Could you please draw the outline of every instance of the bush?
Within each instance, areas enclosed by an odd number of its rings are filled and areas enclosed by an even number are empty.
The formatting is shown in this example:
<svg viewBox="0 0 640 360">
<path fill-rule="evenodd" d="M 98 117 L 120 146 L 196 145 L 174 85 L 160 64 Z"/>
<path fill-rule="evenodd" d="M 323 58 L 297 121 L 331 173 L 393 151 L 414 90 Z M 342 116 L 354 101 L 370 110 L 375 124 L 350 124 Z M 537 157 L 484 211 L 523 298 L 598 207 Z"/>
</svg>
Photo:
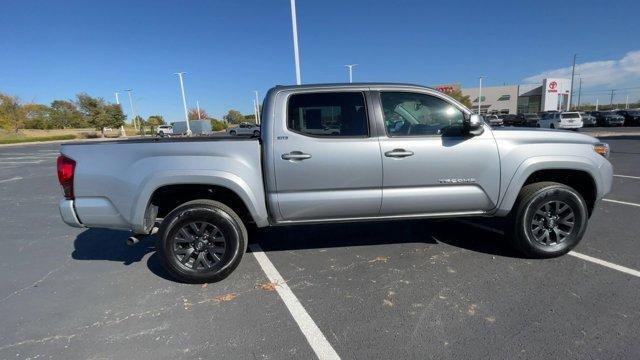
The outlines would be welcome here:
<svg viewBox="0 0 640 360">
<path fill-rule="evenodd" d="M 215 131 L 221 131 L 227 129 L 227 125 L 225 122 L 213 119 L 211 120 L 212 130 Z"/>
<path fill-rule="evenodd" d="M 82 132 L 78 134 L 78 138 L 83 139 L 93 139 L 102 137 L 101 134 L 100 134 L 96 132 Z"/>
</svg>

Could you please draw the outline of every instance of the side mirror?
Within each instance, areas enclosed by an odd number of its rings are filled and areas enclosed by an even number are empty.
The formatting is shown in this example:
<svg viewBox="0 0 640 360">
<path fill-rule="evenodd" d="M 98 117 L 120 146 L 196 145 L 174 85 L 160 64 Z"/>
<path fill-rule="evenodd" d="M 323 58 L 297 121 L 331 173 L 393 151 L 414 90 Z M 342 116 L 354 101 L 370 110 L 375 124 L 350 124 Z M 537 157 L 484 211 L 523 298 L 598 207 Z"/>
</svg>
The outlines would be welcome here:
<svg viewBox="0 0 640 360">
<path fill-rule="evenodd" d="M 469 118 L 468 125 L 468 130 L 470 134 L 474 135 L 478 135 L 482 134 L 484 130 L 482 117 L 480 115 L 476 114 L 471 114 Z"/>
</svg>

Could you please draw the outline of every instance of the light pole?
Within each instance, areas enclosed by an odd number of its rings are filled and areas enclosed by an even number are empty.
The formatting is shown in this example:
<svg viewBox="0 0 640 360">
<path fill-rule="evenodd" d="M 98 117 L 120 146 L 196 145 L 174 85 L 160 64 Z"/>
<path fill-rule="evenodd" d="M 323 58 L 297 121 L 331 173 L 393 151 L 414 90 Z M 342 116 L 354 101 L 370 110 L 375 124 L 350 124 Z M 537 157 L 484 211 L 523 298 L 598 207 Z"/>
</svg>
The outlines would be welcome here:
<svg viewBox="0 0 640 360">
<path fill-rule="evenodd" d="M 291 12 L 291 16 L 293 37 L 294 55 L 295 66 L 296 84 L 300 85 L 301 83 L 300 64 L 299 55 L 298 40 L 297 21 L 295 0 L 290 0 Z"/>
<path fill-rule="evenodd" d="M 199 100 L 196 101 L 197 108 L 198 120 L 201 120 L 201 113 L 199 104 Z"/>
<path fill-rule="evenodd" d="M 595 111 L 598 111 L 599 103 L 599 98 L 596 98 L 596 104 Z"/>
<path fill-rule="evenodd" d="M 613 105 L 614 91 L 616 90 L 612 89 L 611 91 L 610 100 L 610 109 L 608 110 L 613 110 Z"/>
<path fill-rule="evenodd" d="M 348 64 L 344 66 L 348 68 L 349 78 L 349 83 L 352 83 L 352 73 L 353 67 L 357 66 L 359 64 Z"/>
<path fill-rule="evenodd" d="M 578 111 L 580 110 L 581 98 L 581 91 L 582 83 L 582 79 L 580 76 L 579 81 L 579 87 L 578 98 L 578 102 L 577 107 Z"/>
<path fill-rule="evenodd" d="M 629 107 L 629 96 L 627 93 L 626 98 L 626 102 L 625 109 L 628 109 Z"/>
<path fill-rule="evenodd" d="M 261 120 L 260 117 L 260 105 L 258 91 L 256 90 L 254 90 L 255 98 L 256 120 L 256 124 L 258 124 L 259 125 Z"/>
<path fill-rule="evenodd" d="M 191 136 L 191 131 L 188 116 L 188 112 L 186 102 L 186 98 L 184 89 L 183 76 L 186 72 L 176 72 L 178 73 L 173 73 L 177 75 L 178 75 L 180 84 L 182 97 L 185 116 L 186 125 L 187 129 L 187 136 Z"/>
<path fill-rule="evenodd" d="M 125 89 L 124 92 L 125 90 L 128 94 L 129 101 L 130 103 L 132 118 L 132 122 L 136 131 L 138 130 L 136 119 L 136 116 L 133 103 L 132 96 L 132 89 Z"/>
<path fill-rule="evenodd" d="M 118 105 L 120 105 L 119 96 L 119 92 L 116 91 L 115 93 L 116 103 Z M 126 136 L 126 133 L 123 125 L 122 124 L 120 129 L 122 136 Z"/>
<path fill-rule="evenodd" d="M 483 76 L 480 76 L 479 78 L 479 82 L 478 99 L 478 115 L 482 114 L 481 113 L 482 95 L 482 82 Z"/>
<path fill-rule="evenodd" d="M 576 62 L 577 54 L 574 54 L 573 61 L 572 69 L 571 84 L 571 89 L 568 103 L 567 107 L 567 111 L 571 110 L 571 106 L 573 98 L 573 91 L 574 85 L 573 87 L 574 81 L 575 68 Z"/>
</svg>

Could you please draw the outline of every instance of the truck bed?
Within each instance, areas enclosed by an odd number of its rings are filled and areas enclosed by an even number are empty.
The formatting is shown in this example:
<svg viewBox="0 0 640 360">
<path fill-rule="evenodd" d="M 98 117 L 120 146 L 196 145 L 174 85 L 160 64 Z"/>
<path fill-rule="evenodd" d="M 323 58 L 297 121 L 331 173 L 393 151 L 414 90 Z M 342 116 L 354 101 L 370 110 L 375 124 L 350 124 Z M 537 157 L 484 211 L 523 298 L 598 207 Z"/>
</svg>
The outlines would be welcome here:
<svg viewBox="0 0 640 360">
<path fill-rule="evenodd" d="M 246 201 L 255 206 L 250 211 L 267 221 L 267 215 L 262 177 L 261 148 L 258 139 L 249 137 L 212 136 L 208 137 L 142 138 L 112 141 L 61 144 L 61 153 L 75 161 L 74 188 L 75 198 L 67 207 L 72 206 L 81 226 L 130 229 L 136 232 L 148 231 L 149 223 L 145 219 L 150 200 L 157 189 L 170 184 L 220 184 L 243 191 L 247 197 Z"/>
</svg>

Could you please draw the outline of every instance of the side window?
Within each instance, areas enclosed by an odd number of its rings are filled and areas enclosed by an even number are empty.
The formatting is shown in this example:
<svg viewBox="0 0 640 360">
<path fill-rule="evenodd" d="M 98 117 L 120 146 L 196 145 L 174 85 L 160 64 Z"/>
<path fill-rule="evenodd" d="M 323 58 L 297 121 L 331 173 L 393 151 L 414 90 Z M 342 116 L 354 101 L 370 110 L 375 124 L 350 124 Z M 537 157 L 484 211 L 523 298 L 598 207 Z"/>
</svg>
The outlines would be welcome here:
<svg viewBox="0 0 640 360">
<path fill-rule="evenodd" d="M 464 116 L 461 110 L 444 100 L 434 96 L 424 94 L 403 92 L 382 92 L 380 93 L 386 131 L 389 136 L 405 136 L 438 135 L 449 133 L 454 134 L 462 132 L 464 125 Z"/>
<path fill-rule="evenodd" d="M 290 130 L 307 135 L 325 137 L 365 137 L 369 135 L 367 117 L 365 105 L 364 94 L 360 92 L 335 92 L 333 93 L 319 93 L 297 94 L 290 96 L 288 103 L 287 126 Z"/>
</svg>

